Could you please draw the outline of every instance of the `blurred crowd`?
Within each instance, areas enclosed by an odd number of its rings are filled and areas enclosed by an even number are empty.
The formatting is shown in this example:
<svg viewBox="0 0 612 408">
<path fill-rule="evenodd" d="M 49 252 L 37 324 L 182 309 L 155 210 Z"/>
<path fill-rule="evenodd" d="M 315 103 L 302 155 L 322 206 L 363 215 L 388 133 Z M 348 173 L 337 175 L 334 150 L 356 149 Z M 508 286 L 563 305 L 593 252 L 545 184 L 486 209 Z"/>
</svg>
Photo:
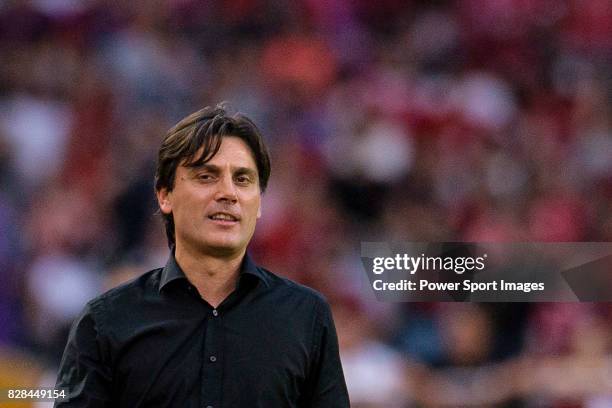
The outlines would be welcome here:
<svg viewBox="0 0 612 408">
<path fill-rule="evenodd" d="M 230 0 L 214 1 L 182 0 L 120 1 L 104 0 L 2 0 L 0 8 L 0 385 L 52 384 L 71 321 L 89 298 L 163 263 L 169 254 L 152 190 L 156 151 L 166 130 L 189 112 L 223 101 L 254 119 L 264 133 L 272 155 L 272 177 L 263 201 L 263 216 L 250 249 L 266 268 L 321 290 L 333 305 L 349 392 L 355 407 L 465 406 L 612 407 L 612 307 L 607 304 L 396 304 L 377 302 L 369 291 L 359 257 L 360 241 L 490 241 L 541 242 L 612 241 L 612 1 L 608 0 L 405 0 Z"/>
</svg>

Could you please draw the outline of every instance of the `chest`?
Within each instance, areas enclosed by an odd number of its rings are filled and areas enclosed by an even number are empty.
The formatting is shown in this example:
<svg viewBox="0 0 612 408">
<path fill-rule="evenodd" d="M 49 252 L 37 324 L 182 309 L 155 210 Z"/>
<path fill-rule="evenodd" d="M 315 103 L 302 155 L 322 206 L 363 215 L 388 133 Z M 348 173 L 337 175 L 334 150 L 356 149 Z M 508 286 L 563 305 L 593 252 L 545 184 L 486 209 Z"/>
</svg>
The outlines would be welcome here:
<svg viewBox="0 0 612 408">
<path fill-rule="evenodd" d="M 134 329 L 116 340 L 114 380 L 119 395 L 126 406 L 146 406 L 167 404 L 183 406 L 196 406 L 213 401 L 219 406 L 219 402 L 235 400 L 254 402 L 259 399 L 287 404 L 299 397 L 301 388 L 311 368 L 313 334 L 312 321 L 308 319 L 296 319 L 290 311 L 277 310 L 270 313 L 263 313 L 255 307 L 237 313 L 207 310 L 200 313 L 179 312 L 166 316 L 141 317 L 140 322 Z"/>
</svg>

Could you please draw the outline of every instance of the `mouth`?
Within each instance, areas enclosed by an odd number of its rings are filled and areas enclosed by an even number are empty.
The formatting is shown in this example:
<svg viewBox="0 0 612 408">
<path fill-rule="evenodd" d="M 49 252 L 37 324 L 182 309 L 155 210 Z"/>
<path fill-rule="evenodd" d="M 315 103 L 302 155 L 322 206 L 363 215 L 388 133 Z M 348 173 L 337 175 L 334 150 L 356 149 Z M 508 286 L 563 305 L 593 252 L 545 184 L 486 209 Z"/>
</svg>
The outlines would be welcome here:
<svg viewBox="0 0 612 408">
<path fill-rule="evenodd" d="M 233 214 L 225 212 L 216 212 L 208 216 L 208 219 L 214 221 L 223 225 L 231 225 L 239 222 L 240 218 L 237 216 Z"/>
</svg>

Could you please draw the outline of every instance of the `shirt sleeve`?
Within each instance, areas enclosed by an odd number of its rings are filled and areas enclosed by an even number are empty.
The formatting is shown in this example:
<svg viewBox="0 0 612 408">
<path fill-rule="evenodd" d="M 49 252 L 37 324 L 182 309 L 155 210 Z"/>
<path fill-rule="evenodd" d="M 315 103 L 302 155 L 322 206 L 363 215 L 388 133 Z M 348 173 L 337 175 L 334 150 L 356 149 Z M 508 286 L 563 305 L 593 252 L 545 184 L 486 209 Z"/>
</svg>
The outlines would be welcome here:
<svg viewBox="0 0 612 408">
<path fill-rule="evenodd" d="M 63 408 L 87 407 L 92 408 L 111 406 L 111 389 L 112 379 L 110 366 L 105 360 L 103 350 L 103 336 L 93 314 L 92 306 L 88 304 L 73 323 L 60 365 L 55 389 L 66 388 L 67 399 L 55 402 L 54 407 Z"/>
<path fill-rule="evenodd" d="M 320 408 L 344 408 L 350 406 L 348 394 L 340 359 L 338 341 L 335 327 L 329 305 L 326 301 L 322 300 L 318 309 L 318 321 L 315 332 L 315 361 L 312 378 L 310 378 L 308 382 L 311 386 L 309 402 L 306 406 Z"/>
</svg>

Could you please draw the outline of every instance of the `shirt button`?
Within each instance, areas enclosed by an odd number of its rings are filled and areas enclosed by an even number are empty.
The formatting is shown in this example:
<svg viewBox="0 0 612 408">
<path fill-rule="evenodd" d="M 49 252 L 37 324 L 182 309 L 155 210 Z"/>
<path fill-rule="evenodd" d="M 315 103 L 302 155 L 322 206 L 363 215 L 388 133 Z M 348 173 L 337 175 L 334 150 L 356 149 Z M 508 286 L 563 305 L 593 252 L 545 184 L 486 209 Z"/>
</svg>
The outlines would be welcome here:
<svg viewBox="0 0 612 408">
<path fill-rule="evenodd" d="M 210 358 L 209 358 L 211 362 L 216 362 L 217 359 L 216 356 L 210 356 Z"/>
<path fill-rule="evenodd" d="M 219 313 L 218 312 L 215 308 L 213 311 L 214 312 L 212 312 L 215 317 L 218 316 Z"/>
</svg>

